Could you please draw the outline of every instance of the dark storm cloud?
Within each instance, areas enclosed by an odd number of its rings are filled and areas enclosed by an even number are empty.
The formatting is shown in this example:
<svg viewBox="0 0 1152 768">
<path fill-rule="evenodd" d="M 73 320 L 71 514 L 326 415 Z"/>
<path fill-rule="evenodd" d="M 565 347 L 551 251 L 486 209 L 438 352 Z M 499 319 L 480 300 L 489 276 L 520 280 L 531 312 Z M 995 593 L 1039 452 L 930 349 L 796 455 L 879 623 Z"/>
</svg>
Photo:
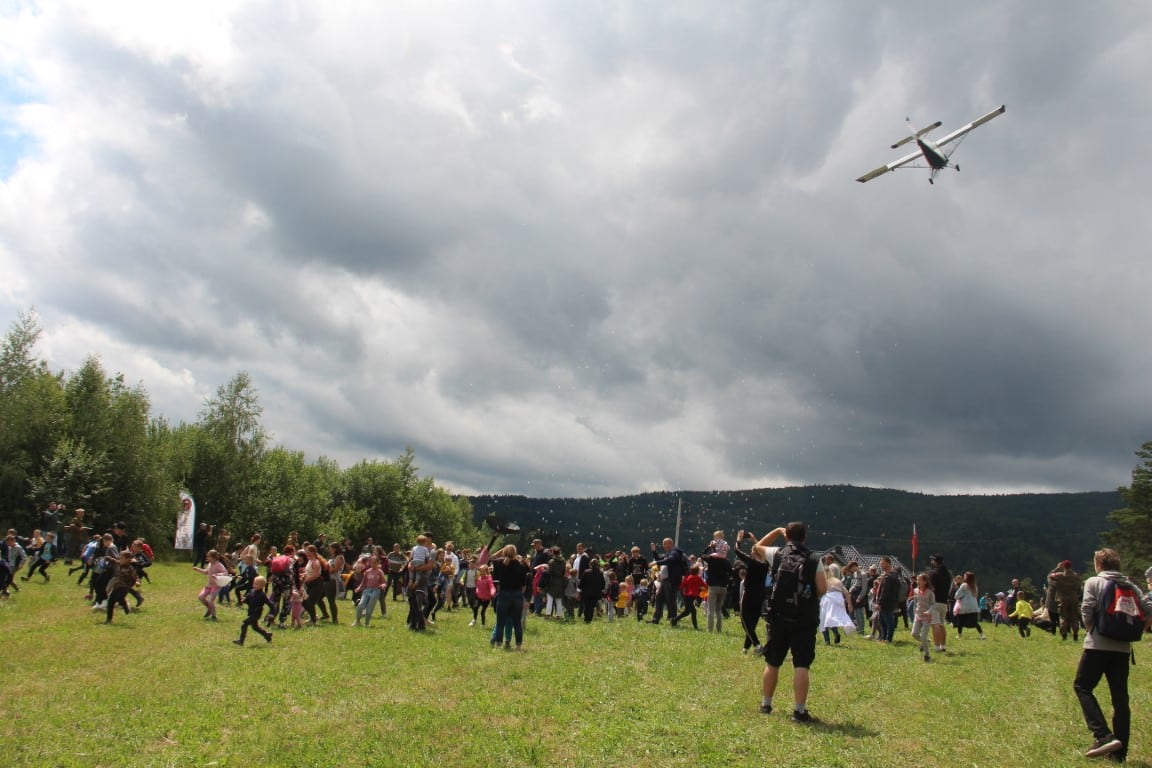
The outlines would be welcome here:
<svg viewBox="0 0 1152 768">
<path fill-rule="evenodd" d="M 103 22 L 97 13 L 46 13 L 13 41 L 51 116 L 26 115 L 23 134 L 40 136 L 43 157 L 4 186 L 2 264 L 17 276 L 2 305 L 40 307 L 48 332 L 59 315 L 100 333 L 50 341 L 64 359 L 99 351 L 113 369 L 144 365 L 161 380 L 143 383 L 166 416 L 191 418 L 208 393 L 239 368 L 253 373 L 275 438 L 314 455 L 391 458 L 413 445 L 421 467 L 449 486 L 485 491 L 585 495 L 680 487 L 713 488 L 796 482 L 850 482 L 927 490 L 1100 489 L 1125 481 L 1134 448 L 1152 434 L 1143 387 L 1152 367 L 1138 352 L 1148 318 L 1142 257 L 1149 193 L 1122 140 L 1152 130 L 1138 97 L 1151 70 L 1143 42 L 1152 22 L 1141 6 L 1100 11 L 1066 1 L 1039 14 L 1026 7 L 843 6 L 644 4 L 634 6 L 491 3 L 482 14 L 464 4 L 385 7 L 362 19 L 325 6 L 296 6 L 291 13 L 240 2 L 222 26 L 173 27 L 147 14 Z M 860 186 L 852 179 L 892 157 L 906 117 L 951 129 L 1004 102 L 1009 112 L 970 136 L 956 156 L 965 170 L 929 187 L 925 171 L 905 170 Z"/>
</svg>

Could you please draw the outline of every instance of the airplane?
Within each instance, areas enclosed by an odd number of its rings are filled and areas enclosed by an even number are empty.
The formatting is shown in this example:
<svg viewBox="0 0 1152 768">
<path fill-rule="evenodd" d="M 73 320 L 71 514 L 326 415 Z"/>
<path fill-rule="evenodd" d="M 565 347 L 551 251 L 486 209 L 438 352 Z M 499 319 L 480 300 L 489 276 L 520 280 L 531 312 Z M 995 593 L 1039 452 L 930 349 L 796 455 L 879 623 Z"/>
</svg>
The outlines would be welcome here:
<svg viewBox="0 0 1152 768">
<path fill-rule="evenodd" d="M 937 172 L 950 166 L 959 172 L 959 167 L 950 161 L 951 154 L 959 147 L 959 142 L 949 150 L 944 152 L 941 148 L 964 137 L 971 131 L 1005 112 L 1006 106 L 1002 106 L 978 118 L 972 122 L 948 134 L 938 141 L 932 141 L 924 136 L 942 125 L 940 120 L 918 131 L 913 127 L 909 117 L 907 121 L 911 134 L 890 146 L 895 149 L 915 140 L 918 150 L 915 152 L 871 171 L 858 178 L 857 181 L 863 183 L 896 169 L 918 160 L 924 160 L 928 165 L 913 165 L 908 167 L 922 168 L 926 167 L 930 169 L 929 183 L 933 183 Z"/>
</svg>

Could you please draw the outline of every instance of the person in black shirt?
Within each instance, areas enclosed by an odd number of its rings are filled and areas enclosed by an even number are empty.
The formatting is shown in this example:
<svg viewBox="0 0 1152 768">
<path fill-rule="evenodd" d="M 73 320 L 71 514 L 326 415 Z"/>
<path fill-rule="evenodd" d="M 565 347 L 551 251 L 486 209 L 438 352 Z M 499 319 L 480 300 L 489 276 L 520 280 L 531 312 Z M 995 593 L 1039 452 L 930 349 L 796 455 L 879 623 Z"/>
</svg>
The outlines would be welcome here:
<svg viewBox="0 0 1152 768">
<path fill-rule="evenodd" d="M 494 648 L 502 641 L 505 649 L 511 649 L 511 641 L 514 633 L 516 649 L 520 649 L 523 639 L 524 590 L 529 578 L 529 568 L 517 555 L 517 551 L 514 545 L 508 545 L 493 557 L 491 565 L 493 579 L 499 584 L 495 602 L 496 624 L 490 642 Z"/>
<path fill-rule="evenodd" d="M 946 622 L 949 603 L 949 596 L 954 587 L 952 583 L 952 576 L 944 563 L 943 554 L 932 554 L 929 559 L 930 565 L 928 573 L 931 588 L 935 596 L 935 601 L 931 618 L 931 626 L 934 649 L 938 652 L 946 652 L 947 630 Z"/>
<path fill-rule="evenodd" d="M 253 580 L 252 588 L 245 596 L 241 602 L 247 606 L 248 614 L 241 626 L 239 639 L 232 641 L 241 647 L 245 641 L 249 627 L 262 636 L 266 642 L 271 643 L 273 637 L 272 633 L 261 628 L 260 623 L 261 615 L 265 607 L 275 610 L 275 606 L 264 590 L 267 583 L 265 577 L 258 576 Z"/>
<path fill-rule="evenodd" d="M 732 566 L 727 557 L 716 554 L 701 558 L 706 567 L 705 580 L 708 587 L 707 610 L 707 628 L 709 632 L 714 631 L 721 634 L 728 588 L 732 572 Z"/>
<path fill-rule="evenodd" d="M 901 610 L 904 597 L 901 593 L 901 583 L 898 573 L 893 569 L 892 560 L 887 556 L 883 556 L 880 561 L 882 573 L 881 582 L 877 599 L 881 631 L 880 642 L 888 643 L 892 642 L 896 626 L 896 613 Z"/>
<path fill-rule="evenodd" d="M 598 560 L 593 558 L 590 563 L 590 567 L 579 575 L 579 595 L 582 615 L 585 623 L 591 623 L 595 615 L 597 604 L 604 594 L 607 584 Z"/>
<path fill-rule="evenodd" d="M 757 541 L 753 534 L 740 530 L 737 536 L 735 555 L 745 566 L 745 575 L 740 597 L 739 611 L 745 635 L 743 648 L 746 653 L 750 648 L 757 655 L 763 651 L 756 630 L 763 612 L 763 604 L 766 593 L 766 582 L 770 572 L 770 564 L 763 559 L 762 551 L 753 546 L 752 554 L 746 554 L 738 548 L 743 540 Z"/>
<path fill-rule="evenodd" d="M 761 714 L 771 714 L 774 694 L 778 683 L 779 670 L 789 653 L 794 669 L 793 685 L 794 701 L 793 722 L 810 723 L 814 720 L 807 710 L 807 698 L 810 686 L 810 667 L 815 658 L 815 639 L 819 624 L 819 601 L 827 587 L 825 573 L 817 557 L 806 546 L 807 526 L 801 522 L 792 522 L 765 535 L 756 546 L 765 560 L 771 559 L 773 579 L 780 585 L 788 582 L 782 576 L 785 561 L 795 565 L 798 559 L 803 561 L 799 571 L 791 570 L 786 573 L 798 579 L 797 587 L 803 586 L 803 592 L 798 591 L 794 599 L 795 616 L 781 609 L 788 604 L 776 599 L 786 597 L 778 594 L 772 598 L 773 608 L 768 620 L 769 628 L 764 657 L 766 664 L 762 679 Z M 769 558 L 768 545 L 782 534 L 788 543 Z"/>
</svg>

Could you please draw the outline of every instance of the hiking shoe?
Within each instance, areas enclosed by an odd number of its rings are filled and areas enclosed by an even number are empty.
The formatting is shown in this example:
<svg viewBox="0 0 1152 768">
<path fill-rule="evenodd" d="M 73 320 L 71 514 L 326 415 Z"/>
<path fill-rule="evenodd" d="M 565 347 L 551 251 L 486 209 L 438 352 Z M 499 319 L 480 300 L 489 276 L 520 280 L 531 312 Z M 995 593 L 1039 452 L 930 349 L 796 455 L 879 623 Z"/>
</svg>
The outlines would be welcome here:
<svg viewBox="0 0 1152 768">
<path fill-rule="evenodd" d="M 759 713 L 766 715 L 771 714 L 772 710 L 772 704 L 761 704 L 759 708 Z"/>
<path fill-rule="evenodd" d="M 817 722 L 807 710 L 803 711 L 794 710 L 792 714 L 792 721 L 798 723 L 812 723 Z"/>
<path fill-rule="evenodd" d="M 1088 757 L 1094 757 L 1106 755 L 1119 751 L 1123 747 L 1123 743 L 1114 736 L 1110 735 L 1095 740 L 1091 748 L 1088 749 L 1085 754 Z"/>
</svg>

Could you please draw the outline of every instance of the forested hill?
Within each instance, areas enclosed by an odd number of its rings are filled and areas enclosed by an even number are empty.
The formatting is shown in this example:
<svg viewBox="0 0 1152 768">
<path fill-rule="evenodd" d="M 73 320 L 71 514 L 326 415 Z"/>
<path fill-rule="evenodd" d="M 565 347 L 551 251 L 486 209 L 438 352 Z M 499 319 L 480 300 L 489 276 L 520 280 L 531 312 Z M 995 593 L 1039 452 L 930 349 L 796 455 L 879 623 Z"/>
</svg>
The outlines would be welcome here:
<svg viewBox="0 0 1152 768">
<path fill-rule="evenodd" d="M 1092 552 L 1099 547 L 1099 533 L 1110 528 L 1106 515 L 1123 505 L 1118 492 L 968 496 L 938 496 L 894 490 L 841 486 L 812 486 L 741 491 L 650 493 L 612 498 L 554 499 L 486 495 L 470 497 L 477 523 L 492 514 L 522 526 L 521 545 L 538 536 L 548 543 L 559 543 L 567 554 L 578 540 L 599 551 L 639 545 L 647 556 L 650 543 L 674 535 L 678 504 L 681 508 L 680 545 L 686 552 L 701 552 L 716 529 L 724 529 L 731 545 L 741 527 L 760 535 L 791 520 L 804 520 L 810 527 L 810 544 L 814 550 L 849 544 L 868 554 L 893 554 L 910 565 L 913 524 L 917 528 L 919 544 L 918 568 L 925 566 L 929 553 L 943 553 L 950 569 L 975 570 L 983 589 L 999 588 L 1014 576 L 1039 582 L 1059 560 L 1070 558 L 1081 572 L 1090 572 Z"/>
</svg>

